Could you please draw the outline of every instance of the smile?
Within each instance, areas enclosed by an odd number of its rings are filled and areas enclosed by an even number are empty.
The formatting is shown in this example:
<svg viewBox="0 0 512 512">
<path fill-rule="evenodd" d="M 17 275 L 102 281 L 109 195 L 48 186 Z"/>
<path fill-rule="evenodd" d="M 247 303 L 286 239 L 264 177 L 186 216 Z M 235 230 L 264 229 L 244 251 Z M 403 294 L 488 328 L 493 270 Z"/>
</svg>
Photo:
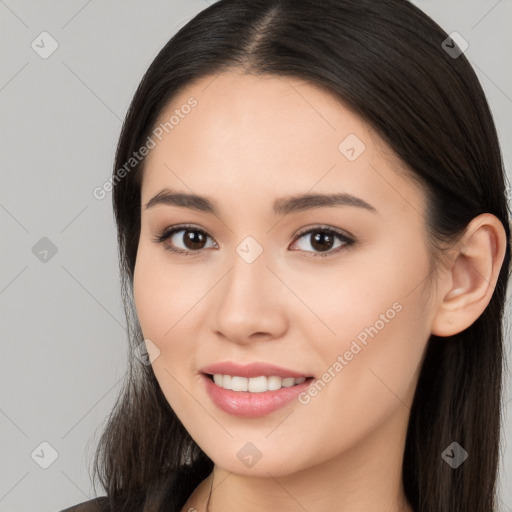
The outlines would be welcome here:
<svg viewBox="0 0 512 512">
<path fill-rule="evenodd" d="M 213 374 L 213 380 L 216 385 L 223 388 L 223 389 L 237 391 L 239 392 L 246 391 L 254 393 L 259 393 L 267 391 L 273 391 L 278 390 L 284 387 L 288 388 L 300 384 L 306 380 L 306 377 L 294 378 L 292 377 L 284 378 L 277 376 L 260 376 L 248 378 L 247 377 L 218 374 Z"/>
</svg>

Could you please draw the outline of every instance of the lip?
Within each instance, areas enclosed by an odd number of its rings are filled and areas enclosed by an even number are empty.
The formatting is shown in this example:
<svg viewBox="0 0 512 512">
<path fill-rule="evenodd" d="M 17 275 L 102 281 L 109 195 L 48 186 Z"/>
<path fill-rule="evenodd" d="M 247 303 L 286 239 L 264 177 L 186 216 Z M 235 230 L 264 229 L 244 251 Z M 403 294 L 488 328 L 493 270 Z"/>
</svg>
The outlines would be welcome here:
<svg viewBox="0 0 512 512">
<path fill-rule="evenodd" d="M 283 387 L 278 390 L 274 390 L 257 393 L 249 392 L 227 390 L 217 385 L 204 372 L 201 376 L 207 392 L 211 399 L 217 407 L 226 413 L 245 418 L 252 418 L 264 416 L 284 407 L 294 400 L 301 393 L 314 381 L 314 378 L 307 378 L 303 383 L 288 387 Z M 231 373 L 224 373 L 228 375 Z"/>
<path fill-rule="evenodd" d="M 262 376 L 278 376 L 282 378 L 292 377 L 294 378 L 311 377 L 311 375 L 280 367 L 271 364 L 260 362 L 256 362 L 245 365 L 241 365 L 228 361 L 224 361 L 203 367 L 200 371 L 203 373 L 212 375 L 217 374 L 236 376 L 246 377 L 248 378 Z"/>
</svg>

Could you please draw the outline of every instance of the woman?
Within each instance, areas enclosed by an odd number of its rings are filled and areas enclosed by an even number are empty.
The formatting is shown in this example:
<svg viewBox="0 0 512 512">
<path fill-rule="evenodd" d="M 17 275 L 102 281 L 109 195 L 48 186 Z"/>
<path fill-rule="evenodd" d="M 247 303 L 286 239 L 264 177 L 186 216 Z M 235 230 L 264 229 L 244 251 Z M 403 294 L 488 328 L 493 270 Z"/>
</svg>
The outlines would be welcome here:
<svg viewBox="0 0 512 512">
<path fill-rule="evenodd" d="M 197 15 L 168 42 L 148 69 L 134 97 L 120 136 L 112 182 L 124 293 L 133 357 L 127 382 L 100 441 L 94 467 L 109 497 L 93 499 L 67 511 L 212 511 L 309 510 L 416 512 L 439 511 L 490 512 L 495 510 L 500 427 L 503 316 L 510 261 L 510 229 L 501 156 L 494 124 L 481 86 L 456 41 L 416 7 L 404 0 L 220 0 Z"/>
</svg>

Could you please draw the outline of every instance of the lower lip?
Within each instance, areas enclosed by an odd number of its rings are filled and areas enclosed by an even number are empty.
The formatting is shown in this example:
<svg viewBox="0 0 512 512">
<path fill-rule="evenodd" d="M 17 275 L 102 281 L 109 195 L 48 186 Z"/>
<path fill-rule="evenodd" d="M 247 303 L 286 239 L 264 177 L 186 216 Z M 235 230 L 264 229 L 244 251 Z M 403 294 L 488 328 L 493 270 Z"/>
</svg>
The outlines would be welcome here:
<svg viewBox="0 0 512 512">
<path fill-rule="evenodd" d="M 249 418 L 265 416 L 285 406 L 291 402 L 310 385 L 313 379 L 309 378 L 299 384 L 289 387 L 283 387 L 278 390 L 267 391 L 258 393 L 228 390 L 216 385 L 208 376 L 202 373 L 202 377 L 205 382 L 206 389 L 213 402 L 222 410 L 227 413 L 241 417 Z"/>
</svg>

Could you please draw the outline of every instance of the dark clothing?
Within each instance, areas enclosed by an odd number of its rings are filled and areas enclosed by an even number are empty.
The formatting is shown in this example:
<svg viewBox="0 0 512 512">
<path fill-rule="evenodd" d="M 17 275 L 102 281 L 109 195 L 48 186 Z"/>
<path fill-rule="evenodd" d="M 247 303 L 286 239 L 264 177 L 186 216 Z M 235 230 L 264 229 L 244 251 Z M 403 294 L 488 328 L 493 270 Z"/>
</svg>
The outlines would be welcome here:
<svg viewBox="0 0 512 512">
<path fill-rule="evenodd" d="M 147 499 L 146 492 L 132 492 L 130 496 L 125 495 L 116 497 L 114 500 L 109 500 L 107 496 L 96 497 L 72 506 L 58 512 L 61 512 L 141 512 L 144 510 L 154 510 L 154 504 L 153 506 L 154 497 Z M 173 510 L 173 505 L 171 502 L 168 510 Z"/>
<path fill-rule="evenodd" d="M 158 481 L 150 485 L 132 489 L 128 492 L 118 492 L 114 498 L 109 500 L 107 496 L 96 497 L 59 511 L 60 512 L 137 512 L 159 510 L 164 509 L 168 512 L 179 512 L 196 487 L 210 472 L 212 468 L 207 468 L 207 472 L 198 472 L 189 466 L 185 466 L 180 469 L 164 476 Z"/>
<path fill-rule="evenodd" d="M 61 511 L 59 512 L 111 512 L 107 497 L 99 497 L 83 502 Z"/>
</svg>

